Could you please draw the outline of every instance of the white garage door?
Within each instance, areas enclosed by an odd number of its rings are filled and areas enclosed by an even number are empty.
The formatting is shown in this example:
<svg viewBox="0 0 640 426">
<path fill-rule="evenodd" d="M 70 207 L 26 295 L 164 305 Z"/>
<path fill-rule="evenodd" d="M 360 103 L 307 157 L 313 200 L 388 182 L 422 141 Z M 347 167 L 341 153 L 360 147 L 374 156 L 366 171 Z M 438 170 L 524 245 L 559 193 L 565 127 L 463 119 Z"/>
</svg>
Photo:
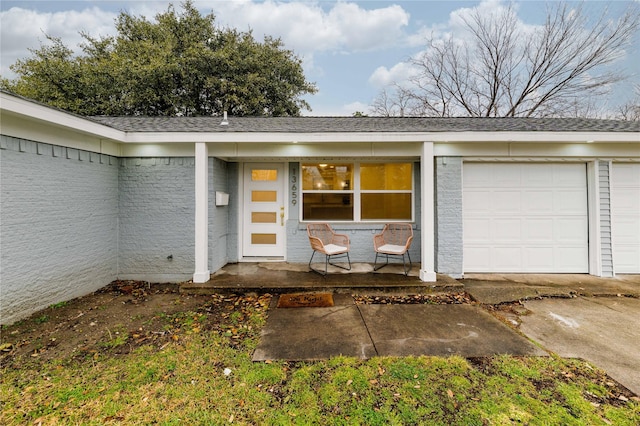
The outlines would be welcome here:
<svg viewBox="0 0 640 426">
<path fill-rule="evenodd" d="M 615 273 L 640 273 L 640 163 L 614 163 L 612 168 L 611 189 L 612 235 L 614 269 Z"/>
<path fill-rule="evenodd" d="M 588 273 L 588 230 L 586 164 L 524 163 L 465 163 L 463 170 L 463 258 L 465 272 L 581 273 Z"/>
</svg>

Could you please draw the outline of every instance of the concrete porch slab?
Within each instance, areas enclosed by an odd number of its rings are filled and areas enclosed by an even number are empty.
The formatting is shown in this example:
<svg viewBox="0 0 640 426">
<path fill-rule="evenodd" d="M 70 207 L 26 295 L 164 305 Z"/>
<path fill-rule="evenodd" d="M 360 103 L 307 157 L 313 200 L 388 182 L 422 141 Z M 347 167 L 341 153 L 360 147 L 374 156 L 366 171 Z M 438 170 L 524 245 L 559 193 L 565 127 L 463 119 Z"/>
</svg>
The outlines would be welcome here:
<svg viewBox="0 0 640 426">
<path fill-rule="evenodd" d="M 180 291 L 184 293 L 197 294 L 220 292 L 268 292 L 273 293 L 311 291 L 354 291 L 371 293 L 400 292 L 412 294 L 451 291 L 462 291 L 463 287 L 458 281 L 445 275 L 437 275 L 437 282 L 423 282 L 418 278 L 419 266 L 415 265 L 408 277 L 403 274 L 401 265 L 390 265 L 374 273 L 372 264 L 364 263 L 352 263 L 352 270 L 348 271 L 330 266 L 326 277 L 310 271 L 307 264 L 280 262 L 261 262 L 259 263 L 239 263 L 225 265 L 222 269 L 211 275 L 211 279 L 205 283 L 186 282 L 180 284 Z"/>
</svg>

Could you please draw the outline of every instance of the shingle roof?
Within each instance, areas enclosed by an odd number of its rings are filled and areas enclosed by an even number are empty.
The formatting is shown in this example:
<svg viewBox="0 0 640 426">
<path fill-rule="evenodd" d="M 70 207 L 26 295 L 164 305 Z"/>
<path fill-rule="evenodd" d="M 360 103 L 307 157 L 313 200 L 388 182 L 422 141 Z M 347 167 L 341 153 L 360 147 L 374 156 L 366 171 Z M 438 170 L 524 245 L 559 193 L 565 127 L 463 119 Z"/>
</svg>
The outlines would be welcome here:
<svg viewBox="0 0 640 426">
<path fill-rule="evenodd" d="M 524 132 L 640 132 L 640 122 L 575 118 L 467 118 L 381 117 L 229 117 L 227 126 L 221 125 L 222 117 L 139 117 L 133 116 L 115 117 L 100 116 L 88 118 L 99 123 L 122 131 L 133 132 L 216 132 L 293 133 L 405 132 L 503 132 L 507 131 Z"/>
</svg>

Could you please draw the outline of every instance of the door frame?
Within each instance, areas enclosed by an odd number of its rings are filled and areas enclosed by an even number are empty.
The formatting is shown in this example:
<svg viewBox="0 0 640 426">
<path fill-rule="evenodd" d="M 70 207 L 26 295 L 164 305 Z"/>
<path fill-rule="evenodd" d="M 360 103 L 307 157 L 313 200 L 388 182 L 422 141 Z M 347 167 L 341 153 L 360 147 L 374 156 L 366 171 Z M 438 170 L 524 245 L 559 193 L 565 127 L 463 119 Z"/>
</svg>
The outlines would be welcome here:
<svg viewBox="0 0 640 426">
<path fill-rule="evenodd" d="M 289 177 L 289 162 L 285 161 L 278 161 L 258 160 L 254 161 L 248 160 L 239 163 L 239 182 L 238 225 L 238 262 L 279 262 L 286 261 L 287 245 L 287 235 L 286 228 L 287 218 L 289 217 L 288 194 L 286 190 Z M 277 164 L 282 166 L 283 175 L 282 178 L 282 187 L 278 189 L 282 194 L 282 201 L 284 209 L 284 224 L 282 234 L 283 241 L 282 248 L 282 254 L 277 256 L 248 256 L 244 255 L 245 235 L 249 231 L 245 219 L 244 213 L 248 195 L 245 191 L 245 167 L 250 164 Z"/>
</svg>

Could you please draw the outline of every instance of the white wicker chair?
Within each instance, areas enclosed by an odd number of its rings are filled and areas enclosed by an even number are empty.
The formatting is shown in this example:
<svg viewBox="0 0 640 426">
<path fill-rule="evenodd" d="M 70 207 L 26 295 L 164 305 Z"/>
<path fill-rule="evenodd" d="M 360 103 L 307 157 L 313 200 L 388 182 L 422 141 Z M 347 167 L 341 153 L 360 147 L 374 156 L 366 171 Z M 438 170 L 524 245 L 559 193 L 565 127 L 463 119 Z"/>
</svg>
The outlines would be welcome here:
<svg viewBox="0 0 640 426">
<path fill-rule="evenodd" d="M 347 235 L 343 234 L 338 234 L 334 232 L 328 223 L 307 224 L 307 230 L 310 244 L 313 252 L 309 262 L 309 268 L 313 271 L 325 276 L 327 275 L 327 268 L 329 264 L 347 270 L 351 270 L 349 254 L 349 239 Z M 325 266 L 324 271 L 312 267 L 312 262 L 316 251 L 325 255 Z M 347 260 L 348 266 L 339 265 L 331 262 L 332 258 L 344 258 L 345 256 Z"/>
<path fill-rule="evenodd" d="M 389 256 L 402 256 L 404 274 L 408 275 L 412 265 L 409 253 L 409 251 L 413 238 L 413 232 L 411 224 L 407 223 L 390 223 L 385 225 L 381 233 L 374 235 L 374 247 L 376 254 L 374 265 L 374 272 L 389 264 Z M 386 258 L 386 262 L 378 267 L 377 263 L 378 255 L 384 255 Z M 409 261 L 408 268 L 405 259 L 405 253 Z"/>
</svg>

